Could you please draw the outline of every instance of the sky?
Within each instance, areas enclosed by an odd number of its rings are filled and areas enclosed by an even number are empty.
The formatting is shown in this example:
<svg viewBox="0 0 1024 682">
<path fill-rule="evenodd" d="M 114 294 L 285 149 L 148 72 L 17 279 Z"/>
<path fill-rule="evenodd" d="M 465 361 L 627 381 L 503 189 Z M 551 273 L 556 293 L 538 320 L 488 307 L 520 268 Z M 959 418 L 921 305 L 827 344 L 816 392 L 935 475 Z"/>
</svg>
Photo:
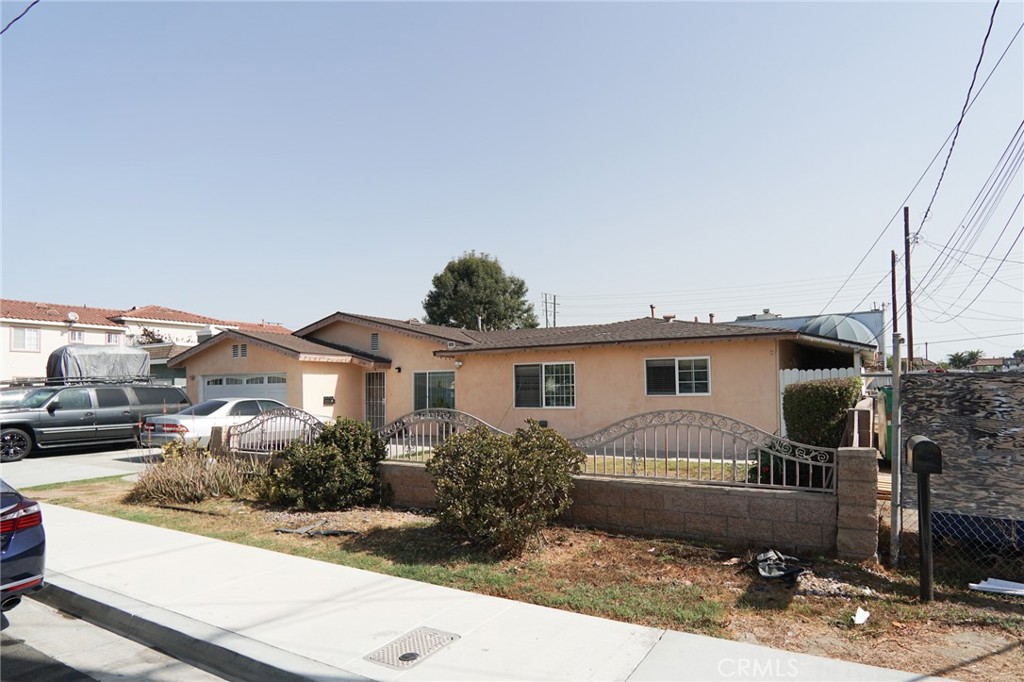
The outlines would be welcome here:
<svg viewBox="0 0 1024 682">
<path fill-rule="evenodd" d="M 488 253 L 527 285 L 537 313 L 560 325 L 601 323 L 659 314 L 724 322 L 768 308 L 787 317 L 890 307 L 890 251 L 900 254 L 898 307 L 903 304 L 903 205 L 910 207 L 915 355 L 940 360 L 952 352 L 977 349 L 994 358 L 1024 347 L 1024 178 L 1020 170 L 1024 111 L 1024 4 L 1000 3 L 952 153 L 949 149 L 982 49 L 994 2 L 939 3 L 287 2 L 41 2 L 0 36 L 2 119 L 2 296 L 13 299 L 114 308 L 159 305 L 223 319 L 278 322 L 295 330 L 338 311 L 405 319 L 419 316 L 433 276 L 465 251 Z M 0 17 L 6 26 L 32 0 L 2 1 Z"/>
</svg>

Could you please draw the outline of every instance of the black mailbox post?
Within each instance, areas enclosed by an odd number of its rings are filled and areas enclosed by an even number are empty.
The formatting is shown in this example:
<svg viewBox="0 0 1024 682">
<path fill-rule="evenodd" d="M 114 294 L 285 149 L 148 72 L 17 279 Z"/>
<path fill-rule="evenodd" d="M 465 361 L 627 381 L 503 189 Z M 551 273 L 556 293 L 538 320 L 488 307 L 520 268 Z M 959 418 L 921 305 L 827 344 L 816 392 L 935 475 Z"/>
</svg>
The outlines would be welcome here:
<svg viewBox="0 0 1024 682">
<path fill-rule="evenodd" d="M 942 451 L 933 441 L 922 435 L 916 435 L 907 440 L 907 458 L 912 471 L 918 476 L 919 538 L 920 560 L 920 598 L 924 603 L 933 600 L 933 564 L 932 541 L 930 474 L 942 474 Z"/>
</svg>

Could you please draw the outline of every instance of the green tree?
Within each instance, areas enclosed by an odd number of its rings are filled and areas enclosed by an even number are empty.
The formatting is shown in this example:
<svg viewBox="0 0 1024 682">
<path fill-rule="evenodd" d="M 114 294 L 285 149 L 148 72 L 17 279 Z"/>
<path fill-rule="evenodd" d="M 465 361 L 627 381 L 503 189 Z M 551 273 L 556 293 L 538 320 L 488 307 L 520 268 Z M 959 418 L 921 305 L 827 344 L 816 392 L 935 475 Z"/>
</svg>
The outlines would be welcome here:
<svg viewBox="0 0 1024 682">
<path fill-rule="evenodd" d="M 470 251 L 449 262 L 443 271 L 433 276 L 432 287 L 423 302 L 426 323 L 459 328 L 496 330 L 538 327 L 538 321 L 532 304 L 526 300 L 527 287 L 523 280 L 505 272 L 498 260 L 485 253 Z"/>
<path fill-rule="evenodd" d="M 1019 349 L 1012 352 L 1012 356 L 1017 363 L 1024 363 L 1024 349 Z"/>
<path fill-rule="evenodd" d="M 948 363 L 950 367 L 958 369 L 963 369 L 967 368 L 978 360 L 984 357 L 984 352 L 980 350 L 970 350 L 972 351 L 957 352 L 953 353 L 948 356 Z"/>
</svg>

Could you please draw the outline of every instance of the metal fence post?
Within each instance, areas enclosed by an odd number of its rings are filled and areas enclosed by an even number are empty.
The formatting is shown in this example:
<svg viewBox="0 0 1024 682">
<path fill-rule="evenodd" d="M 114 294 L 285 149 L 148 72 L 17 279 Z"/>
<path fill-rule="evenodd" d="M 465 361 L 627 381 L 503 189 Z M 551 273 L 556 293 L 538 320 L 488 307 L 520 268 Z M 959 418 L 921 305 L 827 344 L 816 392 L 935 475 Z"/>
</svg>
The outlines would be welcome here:
<svg viewBox="0 0 1024 682">
<path fill-rule="evenodd" d="M 901 370 L 901 349 L 902 337 L 897 333 L 893 333 L 892 373 L 892 452 L 890 456 L 891 478 L 890 553 L 890 568 L 897 568 L 899 560 L 902 525 L 901 502 L 901 473 L 904 445 L 902 439 L 901 400 L 900 386 Z"/>
</svg>

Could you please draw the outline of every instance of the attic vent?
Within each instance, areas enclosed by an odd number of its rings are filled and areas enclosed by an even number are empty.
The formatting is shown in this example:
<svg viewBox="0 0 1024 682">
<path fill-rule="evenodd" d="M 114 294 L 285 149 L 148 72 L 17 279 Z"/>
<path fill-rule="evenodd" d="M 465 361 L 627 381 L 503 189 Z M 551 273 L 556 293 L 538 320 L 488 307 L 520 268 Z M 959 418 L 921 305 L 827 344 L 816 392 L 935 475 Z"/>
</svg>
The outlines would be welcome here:
<svg viewBox="0 0 1024 682">
<path fill-rule="evenodd" d="M 370 345 L 371 351 L 379 351 L 379 333 L 371 333 Z"/>
<path fill-rule="evenodd" d="M 447 348 L 450 350 L 454 350 L 457 346 L 456 342 L 452 341 L 448 341 L 447 344 Z"/>
<path fill-rule="evenodd" d="M 233 358 L 247 358 L 247 344 L 233 344 L 231 354 Z"/>
<path fill-rule="evenodd" d="M 417 325 L 422 324 L 420 320 L 416 318 L 411 318 L 407 320 L 408 325 L 409 324 L 413 324 Z"/>
<path fill-rule="evenodd" d="M 662 319 L 666 322 L 671 322 L 675 319 L 675 315 L 671 314 L 664 314 L 666 315 L 662 315 Z"/>
</svg>

